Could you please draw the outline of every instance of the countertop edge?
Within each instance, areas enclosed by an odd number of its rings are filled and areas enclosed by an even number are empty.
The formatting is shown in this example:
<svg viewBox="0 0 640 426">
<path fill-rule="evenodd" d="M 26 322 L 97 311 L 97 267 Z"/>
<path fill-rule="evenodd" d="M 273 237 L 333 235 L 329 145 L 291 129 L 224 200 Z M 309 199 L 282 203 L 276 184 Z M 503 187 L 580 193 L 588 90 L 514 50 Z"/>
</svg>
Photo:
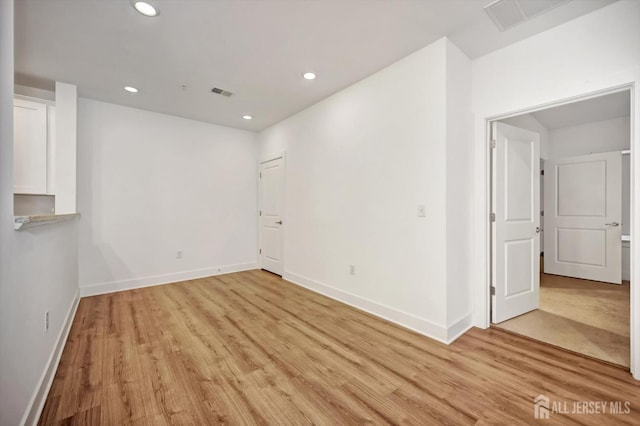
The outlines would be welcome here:
<svg viewBox="0 0 640 426">
<path fill-rule="evenodd" d="M 45 225 L 74 219 L 80 216 L 80 213 L 71 213 L 67 214 L 60 214 L 42 215 L 14 216 L 14 229 L 19 230 L 37 226 Z"/>
</svg>

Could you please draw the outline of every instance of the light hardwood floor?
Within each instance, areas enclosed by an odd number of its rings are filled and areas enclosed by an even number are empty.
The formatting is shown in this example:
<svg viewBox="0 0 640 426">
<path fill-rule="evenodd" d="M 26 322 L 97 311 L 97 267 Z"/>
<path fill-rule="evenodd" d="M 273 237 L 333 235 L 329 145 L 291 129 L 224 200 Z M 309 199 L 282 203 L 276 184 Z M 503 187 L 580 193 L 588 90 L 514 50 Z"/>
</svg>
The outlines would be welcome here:
<svg viewBox="0 0 640 426">
<path fill-rule="evenodd" d="M 294 285 L 264 271 L 251 271 L 82 299 L 39 424 L 117 425 L 300 424 L 414 424 L 419 425 L 534 424 L 534 398 L 542 393 L 554 401 L 566 401 L 569 411 L 574 401 L 630 401 L 630 414 L 553 414 L 545 424 L 640 424 L 640 385 L 625 370 L 494 329 L 472 329 L 449 347 Z"/>
</svg>

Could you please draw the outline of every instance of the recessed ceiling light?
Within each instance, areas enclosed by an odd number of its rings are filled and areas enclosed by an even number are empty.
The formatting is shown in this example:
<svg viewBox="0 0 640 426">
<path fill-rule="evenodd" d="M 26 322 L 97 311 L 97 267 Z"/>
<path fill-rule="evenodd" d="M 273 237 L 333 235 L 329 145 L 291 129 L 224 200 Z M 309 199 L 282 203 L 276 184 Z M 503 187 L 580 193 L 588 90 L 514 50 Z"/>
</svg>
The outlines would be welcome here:
<svg viewBox="0 0 640 426">
<path fill-rule="evenodd" d="M 125 90 L 131 93 L 137 93 L 138 91 L 138 89 L 134 87 L 130 86 L 125 86 L 124 89 Z"/>
<path fill-rule="evenodd" d="M 312 80 L 316 78 L 316 74 L 312 72 L 305 72 L 302 77 L 308 80 Z"/>
<path fill-rule="evenodd" d="M 148 17 L 154 17 L 158 15 L 159 15 L 159 10 L 151 4 L 143 1 L 135 1 L 133 5 L 136 10 L 140 13 Z"/>
<path fill-rule="evenodd" d="M 249 115 L 244 115 L 242 118 L 246 120 L 251 120 L 253 117 Z"/>
</svg>

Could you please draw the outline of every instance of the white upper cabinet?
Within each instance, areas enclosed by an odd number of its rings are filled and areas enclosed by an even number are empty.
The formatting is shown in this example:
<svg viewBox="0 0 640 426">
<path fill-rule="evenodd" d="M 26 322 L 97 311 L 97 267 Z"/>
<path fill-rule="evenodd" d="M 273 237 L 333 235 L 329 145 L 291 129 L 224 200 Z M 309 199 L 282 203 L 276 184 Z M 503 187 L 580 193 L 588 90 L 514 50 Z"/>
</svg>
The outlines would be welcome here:
<svg viewBox="0 0 640 426">
<path fill-rule="evenodd" d="M 48 161 L 48 104 L 21 99 L 14 99 L 14 192 L 26 194 L 47 194 Z"/>
</svg>

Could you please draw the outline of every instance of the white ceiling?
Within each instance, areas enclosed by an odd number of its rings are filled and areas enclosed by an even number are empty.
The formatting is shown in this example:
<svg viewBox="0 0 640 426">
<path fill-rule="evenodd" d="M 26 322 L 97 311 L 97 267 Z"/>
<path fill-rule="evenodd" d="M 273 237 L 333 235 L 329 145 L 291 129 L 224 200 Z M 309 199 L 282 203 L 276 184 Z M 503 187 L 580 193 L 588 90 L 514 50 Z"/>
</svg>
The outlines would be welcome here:
<svg viewBox="0 0 640 426">
<path fill-rule="evenodd" d="M 630 92 L 626 90 L 624 91 L 615 93 L 555 107 L 531 113 L 546 129 L 550 130 L 574 126 L 621 117 L 630 117 Z"/>
<path fill-rule="evenodd" d="M 127 0 L 16 0 L 16 82 L 46 89 L 54 80 L 77 84 L 81 96 L 248 130 L 261 130 L 358 81 L 446 35 L 472 59 L 607 5 L 616 0 L 574 0 L 505 32 L 500 32 L 482 9 L 490 0 L 154 0 L 162 12 L 157 18 L 148 18 L 137 13 Z M 230 99 L 209 92 L 215 86 L 235 93 Z M 300 77 L 305 70 L 319 74 L 315 81 L 307 81 Z M 126 84 L 138 87 L 141 91 L 133 96 L 122 89 Z M 248 113 L 255 118 L 248 122 L 240 117 Z"/>
</svg>

